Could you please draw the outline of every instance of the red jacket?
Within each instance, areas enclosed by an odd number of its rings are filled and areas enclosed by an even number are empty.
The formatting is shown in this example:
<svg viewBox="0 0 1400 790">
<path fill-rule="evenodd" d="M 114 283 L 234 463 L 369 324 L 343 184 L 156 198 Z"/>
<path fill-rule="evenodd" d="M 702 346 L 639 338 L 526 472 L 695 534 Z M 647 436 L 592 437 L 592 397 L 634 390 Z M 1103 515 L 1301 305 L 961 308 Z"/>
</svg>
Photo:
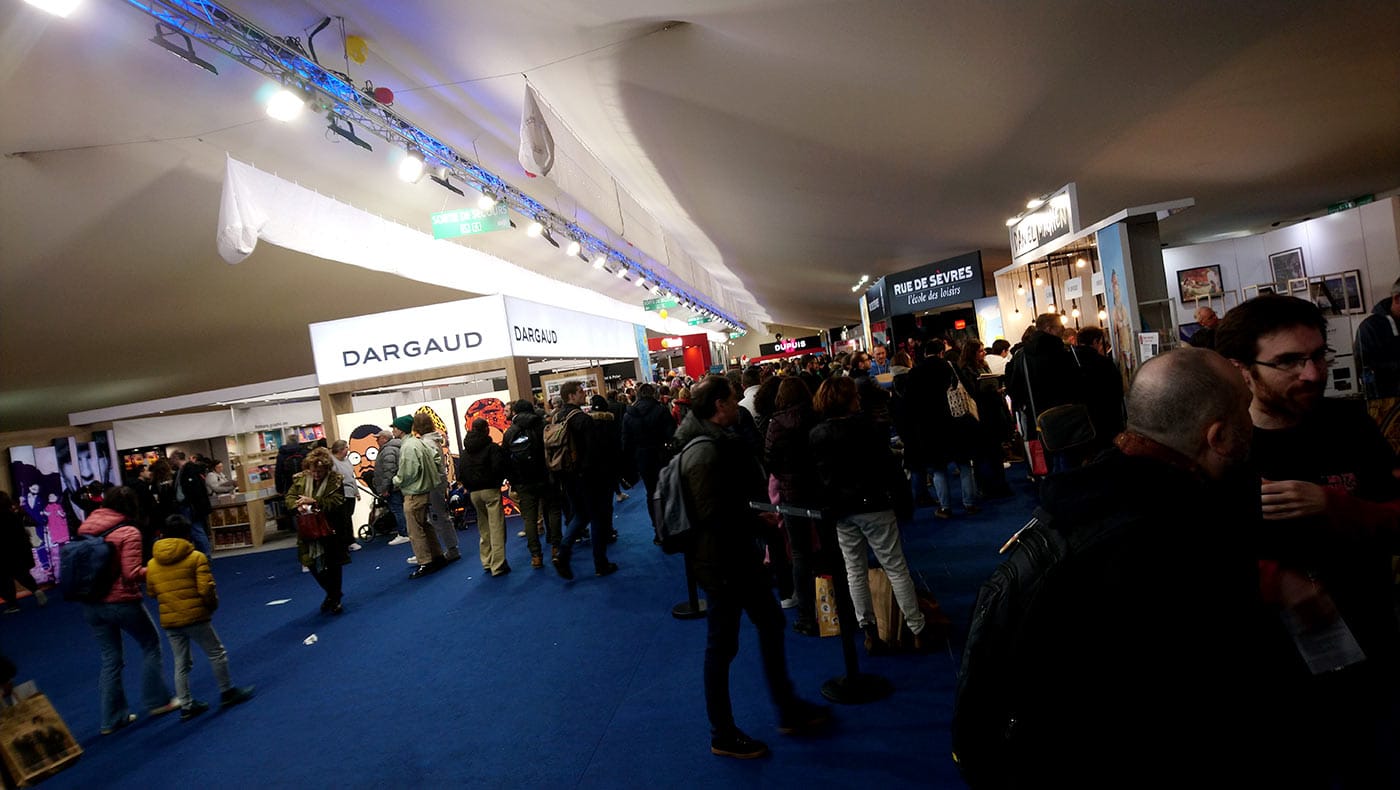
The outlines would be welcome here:
<svg viewBox="0 0 1400 790">
<path fill-rule="evenodd" d="M 118 554 L 119 576 L 113 585 L 111 592 L 103 599 L 104 603 L 140 602 L 143 597 L 141 585 L 146 576 L 146 569 L 142 561 L 142 542 L 139 530 L 135 526 L 119 526 L 106 536 L 105 540 L 115 548 Z M 125 515 L 104 507 L 96 510 L 80 525 L 79 534 L 95 535 L 129 520 Z"/>
</svg>

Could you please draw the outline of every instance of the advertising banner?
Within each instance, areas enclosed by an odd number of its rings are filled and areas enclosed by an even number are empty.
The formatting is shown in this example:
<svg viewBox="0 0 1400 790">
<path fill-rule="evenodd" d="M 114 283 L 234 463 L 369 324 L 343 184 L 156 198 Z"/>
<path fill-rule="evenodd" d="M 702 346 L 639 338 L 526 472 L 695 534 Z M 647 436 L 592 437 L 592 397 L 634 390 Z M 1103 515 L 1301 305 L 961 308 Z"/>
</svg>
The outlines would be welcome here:
<svg viewBox="0 0 1400 790">
<path fill-rule="evenodd" d="M 887 276 L 883 279 L 888 316 L 906 315 L 947 305 L 971 302 L 986 295 L 980 250 Z"/>
<path fill-rule="evenodd" d="M 783 340 L 771 343 L 764 343 L 759 345 L 759 356 L 767 356 L 772 354 L 785 353 L 810 349 L 815 350 L 821 348 L 822 344 L 820 336 L 809 336 L 800 338 L 784 338 Z"/>
</svg>

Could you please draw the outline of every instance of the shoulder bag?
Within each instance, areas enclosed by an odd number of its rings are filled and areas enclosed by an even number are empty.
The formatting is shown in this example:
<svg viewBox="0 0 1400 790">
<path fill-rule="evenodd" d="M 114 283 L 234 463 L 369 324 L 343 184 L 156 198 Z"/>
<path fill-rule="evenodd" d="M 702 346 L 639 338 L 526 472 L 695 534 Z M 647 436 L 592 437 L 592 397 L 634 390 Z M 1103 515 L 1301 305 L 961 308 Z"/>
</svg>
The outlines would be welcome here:
<svg viewBox="0 0 1400 790">
<path fill-rule="evenodd" d="M 962 383 L 957 368 L 949 362 L 951 381 L 946 393 L 950 414 L 955 420 L 969 414 L 975 420 L 980 419 L 978 410 L 975 400 L 971 397 Z"/>
<path fill-rule="evenodd" d="M 319 540 L 331 536 L 333 531 L 323 511 L 318 506 L 312 506 L 311 512 L 303 512 L 299 507 L 295 520 L 298 537 L 305 541 Z M 311 472 L 307 472 L 303 478 L 303 488 L 306 496 L 313 496 Z M 329 475 L 322 484 L 323 489 L 329 479 Z"/>
<path fill-rule="evenodd" d="M 1049 408 L 1036 415 L 1035 423 L 1045 450 L 1049 452 L 1059 452 L 1087 444 L 1097 437 L 1086 406 L 1081 403 L 1071 403 Z M 1023 360 L 1022 369 L 1027 381 L 1027 394 L 1031 402 L 1032 414 L 1036 413 L 1029 371 L 1028 360 Z M 1071 349 L 1071 354 L 1079 367 L 1078 359 Z"/>
</svg>

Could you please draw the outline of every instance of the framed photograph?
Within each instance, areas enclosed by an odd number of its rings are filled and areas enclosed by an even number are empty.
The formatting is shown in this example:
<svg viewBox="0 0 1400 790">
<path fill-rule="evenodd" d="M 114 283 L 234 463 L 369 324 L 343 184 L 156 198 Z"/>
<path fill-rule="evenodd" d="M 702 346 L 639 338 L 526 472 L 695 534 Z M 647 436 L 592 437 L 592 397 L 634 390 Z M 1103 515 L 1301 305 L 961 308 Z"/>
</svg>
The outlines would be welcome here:
<svg viewBox="0 0 1400 790">
<path fill-rule="evenodd" d="M 1212 265 L 1181 270 L 1177 272 L 1180 299 L 1183 304 L 1194 302 L 1200 299 L 1207 299 L 1223 296 L 1221 269 L 1220 265 Z"/>
<path fill-rule="evenodd" d="M 581 383 L 588 394 L 601 393 L 605 392 L 603 372 L 601 366 L 591 368 L 582 368 L 570 371 L 548 374 L 540 376 L 540 385 L 544 393 L 547 404 L 552 402 L 558 395 L 560 389 L 564 383 L 571 381 L 577 381 Z"/>
<path fill-rule="evenodd" d="M 1365 302 L 1362 288 L 1360 270 L 1350 270 L 1342 273 L 1341 278 L 1342 282 L 1340 296 L 1343 303 L 1343 312 L 1347 314 L 1359 314 L 1368 312 L 1368 308 Z"/>
<path fill-rule="evenodd" d="M 1276 253 L 1270 255 L 1269 259 L 1274 277 L 1274 282 L 1281 285 L 1293 280 L 1306 277 L 1306 273 L 1301 248 L 1294 249 Z"/>
<path fill-rule="evenodd" d="M 1288 280 L 1285 293 L 1295 297 L 1311 301 L 1310 285 L 1307 277 L 1300 277 Z"/>
</svg>

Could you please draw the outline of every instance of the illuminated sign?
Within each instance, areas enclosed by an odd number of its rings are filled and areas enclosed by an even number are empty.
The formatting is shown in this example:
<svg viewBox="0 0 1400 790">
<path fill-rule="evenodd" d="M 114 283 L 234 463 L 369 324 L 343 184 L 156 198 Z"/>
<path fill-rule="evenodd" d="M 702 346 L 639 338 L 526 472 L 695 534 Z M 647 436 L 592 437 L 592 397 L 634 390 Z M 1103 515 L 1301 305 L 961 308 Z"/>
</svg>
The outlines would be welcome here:
<svg viewBox="0 0 1400 790">
<path fill-rule="evenodd" d="M 820 336 L 810 336 L 799 338 L 786 338 L 778 342 L 759 344 L 760 357 L 774 354 L 789 353 L 806 350 L 819 350 L 822 345 Z"/>
<path fill-rule="evenodd" d="M 1020 218 L 1010 229 L 1011 248 L 1013 260 L 1056 240 L 1071 235 L 1079 230 L 1079 220 L 1076 185 L 1072 182 L 1057 190 L 1037 209 Z"/>
<path fill-rule="evenodd" d="M 892 316 L 916 313 L 947 305 L 970 302 L 986 295 L 980 252 L 973 252 L 896 274 L 887 275 L 884 279 L 888 314 Z"/>
<path fill-rule="evenodd" d="M 962 319 L 956 319 L 953 323 L 953 328 L 956 330 L 962 330 L 966 328 L 967 322 Z"/>
</svg>

